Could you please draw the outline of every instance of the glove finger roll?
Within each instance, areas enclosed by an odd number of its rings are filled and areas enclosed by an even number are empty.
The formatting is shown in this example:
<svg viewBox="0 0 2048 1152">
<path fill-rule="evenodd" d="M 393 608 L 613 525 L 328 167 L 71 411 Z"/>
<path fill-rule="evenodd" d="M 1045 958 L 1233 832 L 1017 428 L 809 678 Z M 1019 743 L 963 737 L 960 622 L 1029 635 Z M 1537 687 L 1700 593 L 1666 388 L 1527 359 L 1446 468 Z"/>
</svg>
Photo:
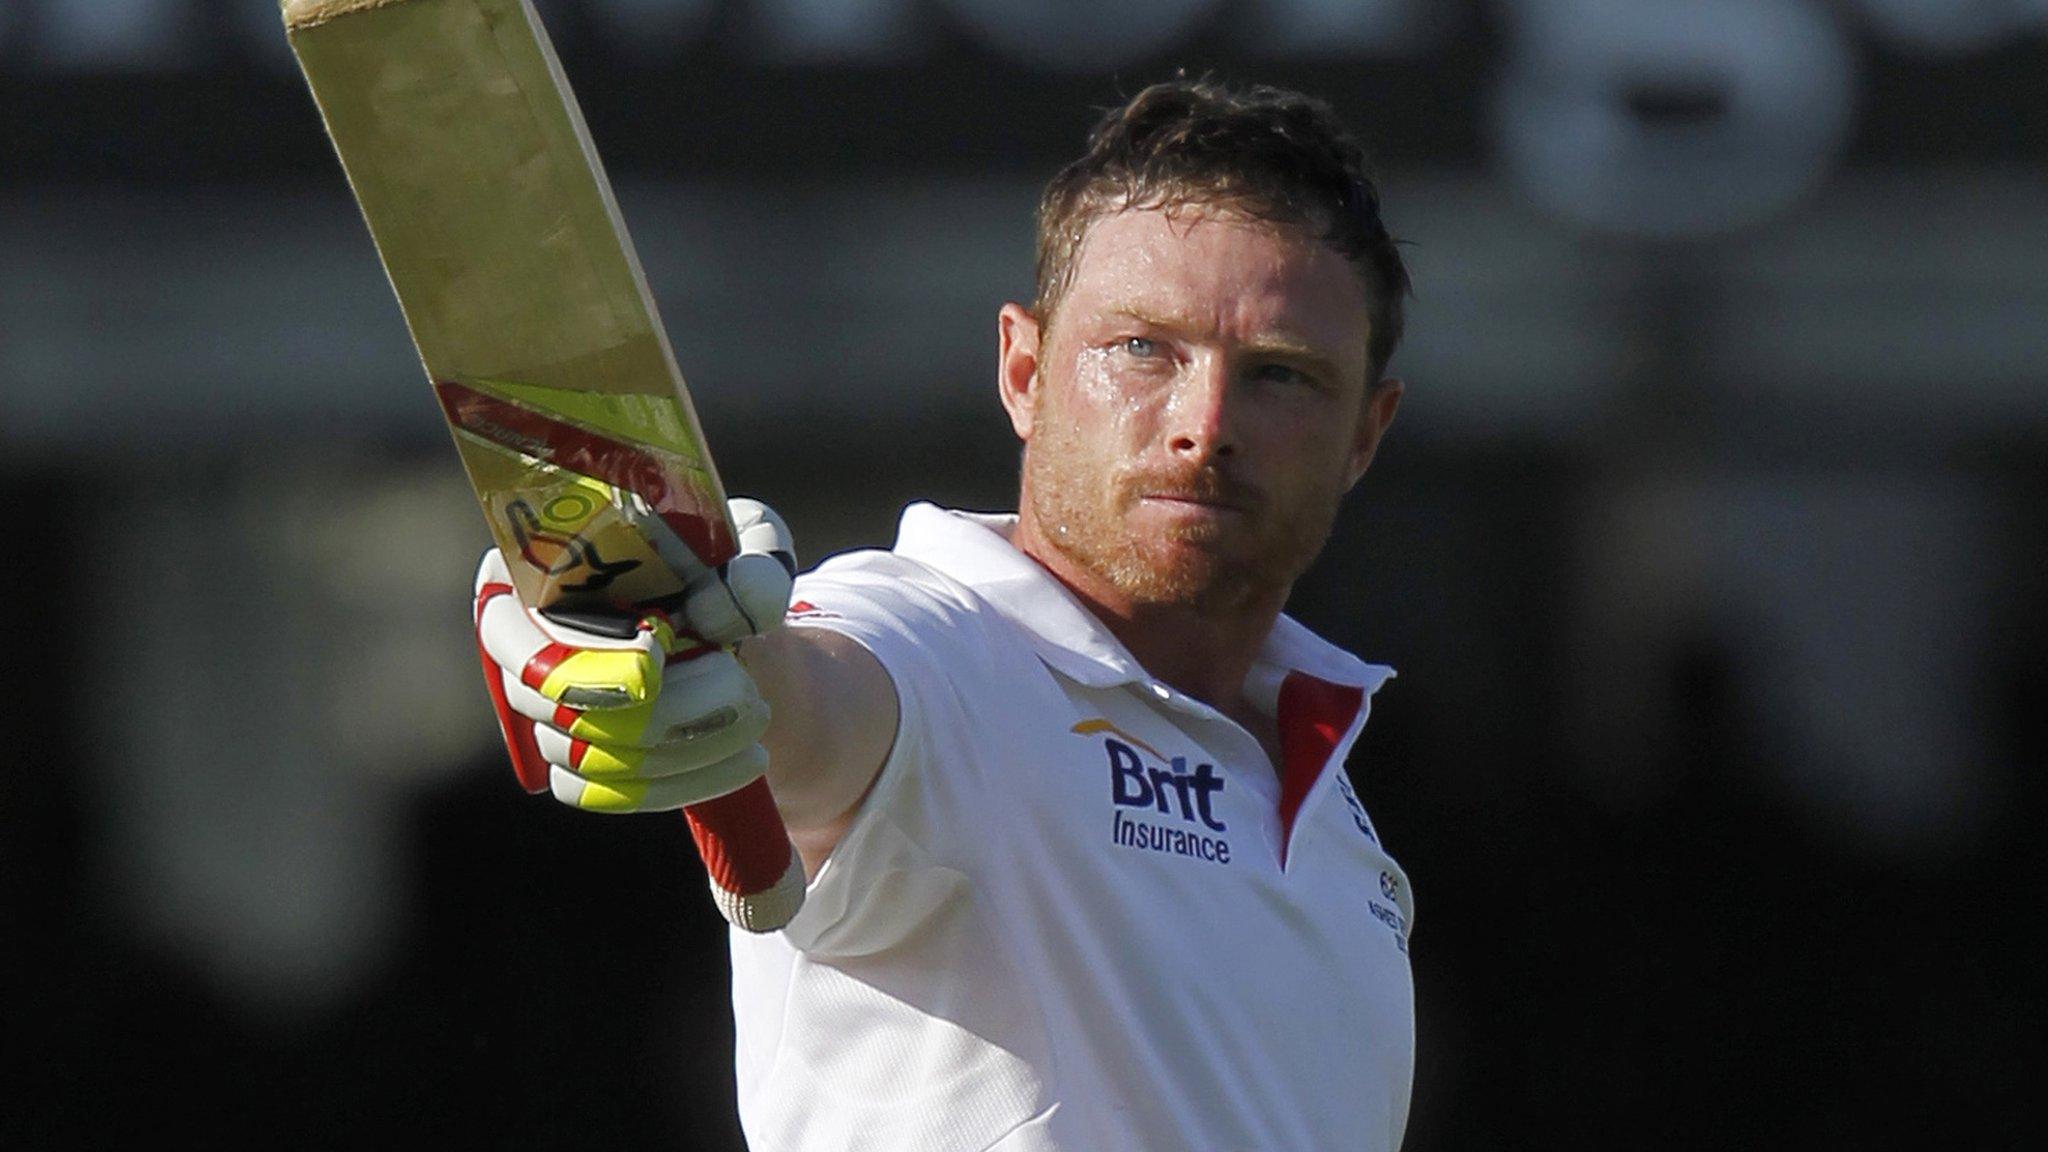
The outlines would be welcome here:
<svg viewBox="0 0 2048 1152">
<path fill-rule="evenodd" d="M 697 727 L 680 737 L 659 745 L 641 746 L 588 740 L 546 725 L 535 725 L 534 738 L 541 756 L 551 764 L 574 770 L 587 777 L 601 779 L 647 779 L 688 774 L 725 759 L 758 740 L 767 727 L 768 710 L 757 696 L 751 704 L 723 705 L 701 718 Z"/>
<path fill-rule="evenodd" d="M 496 666 L 494 661 L 494 669 L 500 680 L 507 704 L 513 712 L 538 724 L 561 727 L 575 717 L 583 715 L 580 711 L 552 701 L 522 683 L 514 672 Z"/>
<path fill-rule="evenodd" d="M 648 779 L 594 780 L 558 765 L 550 767 L 550 790 L 558 801 L 581 810 L 605 813 L 670 810 L 720 797 L 747 785 L 767 771 L 767 752 L 758 744 L 753 744 L 720 761 L 679 775 Z"/>
<path fill-rule="evenodd" d="M 735 727 L 750 733 L 740 744 L 757 739 L 768 718 L 768 707 L 752 680 L 730 652 L 716 650 L 685 664 L 672 664 L 665 670 L 663 688 L 652 701 L 626 708 L 585 712 L 565 705 L 557 705 L 521 685 L 521 693 L 514 693 L 508 683 L 507 698 L 516 711 L 571 737 L 598 743 L 642 747 L 695 743 Z"/>
<path fill-rule="evenodd" d="M 724 759 L 760 739 L 768 727 L 768 705 L 757 694 L 750 699 L 716 706 L 700 715 L 693 726 L 671 731 L 668 741 L 648 746 L 589 739 L 545 724 L 534 724 L 534 740 L 547 763 L 573 769 L 587 776 L 606 778 L 645 778 L 680 775 Z"/>
<path fill-rule="evenodd" d="M 659 685 L 665 629 L 650 621 L 632 641 L 622 642 L 557 626 L 546 629 L 519 602 L 508 585 L 487 585 L 479 594 L 477 625 L 479 639 L 490 658 L 528 687 L 548 699 L 585 708 L 621 707 L 645 702 Z"/>
</svg>

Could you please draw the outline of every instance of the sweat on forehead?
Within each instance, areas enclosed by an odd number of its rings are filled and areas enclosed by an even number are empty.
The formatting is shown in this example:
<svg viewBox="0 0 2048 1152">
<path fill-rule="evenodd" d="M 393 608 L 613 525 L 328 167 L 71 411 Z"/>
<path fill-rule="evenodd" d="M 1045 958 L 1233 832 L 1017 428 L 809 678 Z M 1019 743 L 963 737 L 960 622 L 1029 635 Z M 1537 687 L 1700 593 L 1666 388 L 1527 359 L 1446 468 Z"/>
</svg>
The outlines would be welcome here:
<svg viewBox="0 0 2048 1152">
<path fill-rule="evenodd" d="M 1058 320 L 1042 330 L 1046 342 L 1101 341 L 1126 329 L 1199 342 L 1222 340 L 1244 349 L 1314 351 L 1344 365 L 1343 378 L 1367 372 L 1370 322 L 1369 290 L 1352 266 L 1307 229 L 1289 227 L 1205 207 L 1186 206 L 1179 209 L 1136 209 L 1109 213 L 1094 221 L 1084 238 Z"/>
<path fill-rule="evenodd" d="M 1089 229 L 1106 215 L 1131 208 L 1211 208 L 1282 226 L 1300 227 L 1348 261 L 1364 283 L 1372 314 L 1371 370 L 1377 377 L 1399 341 L 1409 280 L 1402 260 L 1380 217 L 1378 192 L 1366 174 L 1364 150 L 1324 103 L 1301 94 L 1268 87 L 1232 88 L 1211 82 L 1181 79 L 1151 86 L 1104 116 L 1090 133 L 1087 150 L 1048 182 L 1037 212 L 1037 280 L 1033 311 L 1042 323 L 1049 323 L 1073 281 L 1074 268 Z"/>
</svg>

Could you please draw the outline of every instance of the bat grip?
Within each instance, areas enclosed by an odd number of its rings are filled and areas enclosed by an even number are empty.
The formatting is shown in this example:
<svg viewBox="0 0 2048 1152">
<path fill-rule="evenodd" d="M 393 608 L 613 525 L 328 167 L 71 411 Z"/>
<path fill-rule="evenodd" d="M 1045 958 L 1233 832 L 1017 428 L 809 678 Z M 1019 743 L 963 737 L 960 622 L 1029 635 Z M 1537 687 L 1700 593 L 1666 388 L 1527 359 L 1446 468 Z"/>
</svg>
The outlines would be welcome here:
<svg viewBox="0 0 2048 1152">
<path fill-rule="evenodd" d="M 758 778 L 738 791 L 683 808 L 690 830 L 709 877 L 711 893 L 723 916 L 736 927 L 754 933 L 775 932 L 788 924 L 802 906 L 805 893 L 805 874 L 775 804 L 765 778 Z"/>
</svg>

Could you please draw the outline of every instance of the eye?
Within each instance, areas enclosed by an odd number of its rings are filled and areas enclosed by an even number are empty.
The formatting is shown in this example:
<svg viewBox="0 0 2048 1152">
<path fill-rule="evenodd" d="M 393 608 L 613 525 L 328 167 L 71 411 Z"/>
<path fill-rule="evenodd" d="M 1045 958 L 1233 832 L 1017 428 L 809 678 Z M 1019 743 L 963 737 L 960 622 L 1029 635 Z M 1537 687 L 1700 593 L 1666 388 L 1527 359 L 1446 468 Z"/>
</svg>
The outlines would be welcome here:
<svg viewBox="0 0 2048 1152">
<path fill-rule="evenodd" d="M 1144 337 L 1132 336 L 1124 339 L 1118 344 L 1119 350 L 1135 358 L 1150 358 L 1159 354 L 1159 349 L 1155 342 Z"/>
<path fill-rule="evenodd" d="M 1315 387 L 1318 382 L 1314 377 L 1303 371 L 1283 363 L 1268 363 L 1257 366 L 1252 373 L 1253 379 L 1261 382 Z"/>
</svg>

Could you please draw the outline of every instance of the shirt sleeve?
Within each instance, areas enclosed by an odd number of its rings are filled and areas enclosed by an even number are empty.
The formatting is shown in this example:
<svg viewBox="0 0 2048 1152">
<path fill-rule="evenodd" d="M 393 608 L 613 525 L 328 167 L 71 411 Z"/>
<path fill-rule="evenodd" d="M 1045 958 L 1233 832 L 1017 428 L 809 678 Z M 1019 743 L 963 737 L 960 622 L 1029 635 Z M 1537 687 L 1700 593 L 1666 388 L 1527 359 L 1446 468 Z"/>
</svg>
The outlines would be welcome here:
<svg viewBox="0 0 2048 1152">
<path fill-rule="evenodd" d="M 784 932 L 792 946 L 818 957 L 867 955 L 896 945 L 939 914 L 959 895 L 965 877 L 938 862 L 937 840 L 959 834 L 957 805 L 948 802 L 951 782 L 943 774 L 943 734 L 960 728 L 963 714 L 958 680 L 973 663 L 974 612 L 962 595 L 919 565 L 888 553 L 866 553 L 840 558 L 798 579 L 788 622 L 789 627 L 829 629 L 854 640 L 874 656 L 894 683 L 900 716 L 892 747 L 851 825 L 807 890 L 805 907 Z"/>
</svg>

